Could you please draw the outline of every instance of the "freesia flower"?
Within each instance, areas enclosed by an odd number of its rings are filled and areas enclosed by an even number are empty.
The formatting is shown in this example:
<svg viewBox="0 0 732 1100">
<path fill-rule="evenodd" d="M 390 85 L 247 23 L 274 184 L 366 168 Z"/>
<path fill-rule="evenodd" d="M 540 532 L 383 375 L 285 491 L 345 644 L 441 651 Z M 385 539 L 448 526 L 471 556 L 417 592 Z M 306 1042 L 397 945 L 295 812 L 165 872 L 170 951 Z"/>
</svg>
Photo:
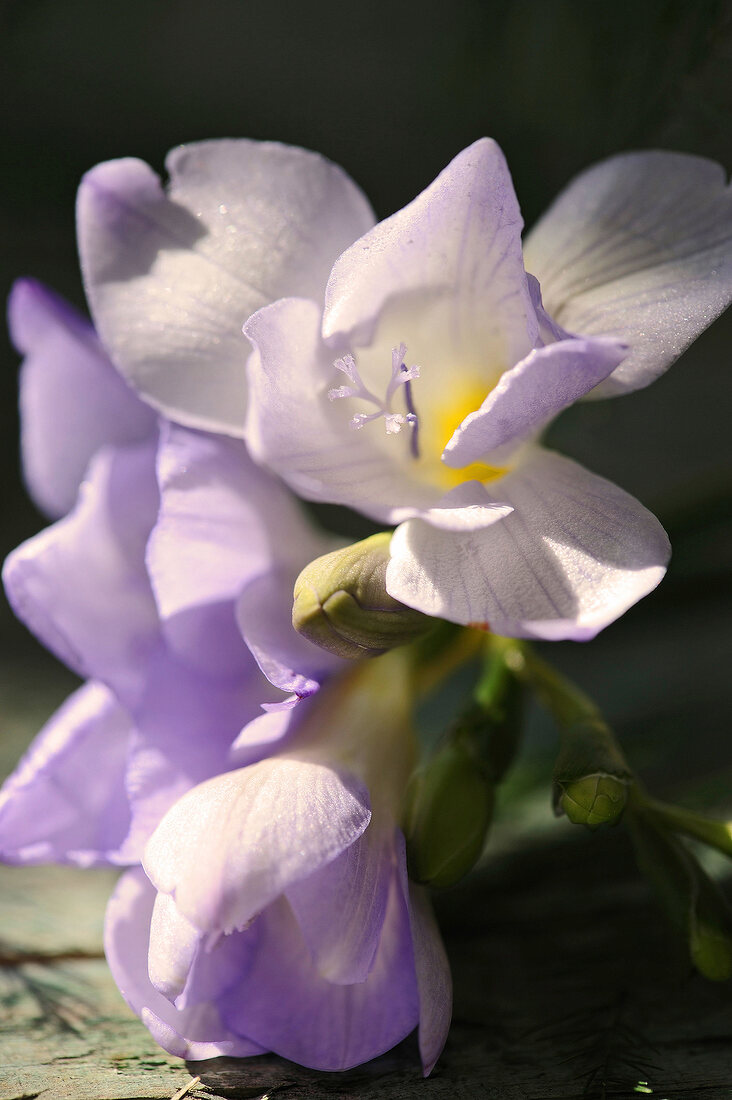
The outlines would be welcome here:
<svg viewBox="0 0 732 1100">
<path fill-rule="evenodd" d="M 573 182 L 529 237 L 523 266 L 520 211 L 503 157 L 495 143 L 483 139 L 467 149 L 411 204 L 361 236 L 337 259 L 323 297 L 290 297 L 259 310 L 244 326 L 255 350 L 249 361 L 250 395 L 246 434 L 252 452 L 305 497 L 351 505 L 382 523 L 396 524 L 386 584 L 391 596 L 428 614 L 514 636 L 588 639 L 659 583 L 669 554 L 668 538 L 654 517 L 625 492 L 537 443 L 549 419 L 579 398 L 630 391 L 651 382 L 728 303 L 732 292 L 732 203 L 720 168 L 706 161 L 672 153 L 629 154 L 603 162 Z"/>
<path fill-rule="evenodd" d="M 11 336 L 25 358 L 21 374 L 22 443 L 25 478 L 38 505 L 59 522 L 18 548 L 4 565 L 6 592 L 17 614 L 51 650 L 88 682 L 52 718 L 0 795 L 0 853 L 11 861 L 134 862 L 161 815 L 185 789 L 226 767 L 231 742 L 271 693 L 237 627 L 235 600 L 248 585 L 252 602 L 286 575 L 291 581 L 308 557 L 330 548 L 304 521 L 286 489 L 252 464 L 242 443 L 211 438 L 159 419 L 118 374 L 116 337 L 141 341 L 148 355 L 170 351 L 160 334 L 166 307 L 171 309 L 171 333 L 183 341 L 203 378 L 224 361 L 226 345 L 242 348 L 240 326 L 252 308 L 283 293 L 323 289 L 328 267 L 350 235 L 373 221 L 363 196 L 339 170 L 314 154 L 251 142 L 209 142 L 177 151 L 172 157 L 173 196 L 166 199 L 146 165 L 130 160 L 100 166 L 87 175 L 79 193 L 79 237 L 92 305 L 99 298 L 109 342 L 60 298 L 29 279 L 16 284 L 8 307 Z M 214 539 L 202 557 L 197 533 L 227 516 L 232 493 L 244 502 L 229 543 Z M 138 312 L 119 313 L 114 294 L 134 295 L 136 270 L 159 282 L 156 306 L 148 293 Z M 286 231 L 293 209 L 311 218 L 315 237 Z M 137 197 L 152 204 L 143 211 L 128 198 L 118 202 L 113 184 L 132 180 Z M 284 669 L 282 685 L 305 695 L 316 683 Z M 186 273 L 171 296 L 167 263 L 171 252 Z M 172 531 L 186 536 L 187 556 L 171 547 Z M 175 346 L 182 387 L 187 361 L 180 344 Z M 215 445 L 218 485 L 212 482 L 210 451 Z M 199 482 L 188 485 L 192 451 Z M 264 660 L 266 637 L 258 645 Z"/>
<path fill-rule="evenodd" d="M 267 714 L 243 730 L 232 755 L 246 765 L 195 787 L 168 811 L 147 845 L 143 861 L 150 883 L 133 871 L 122 880 L 107 912 L 107 954 L 120 989 L 163 1047 L 188 1058 L 271 1050 L 305 1065 L 330 1071 L 354 1066 L 391 1048 L 419 1025 L 420 1047 L 425 1073 L 429 1073 L 444 1044 L 450 1017 L 450 979 L 447 961 L 425 895 L 407 882 L 403 839 L 396 826 L 402 795 L 415 756 L 409 724 L 410 685 L 403 653 L 398 651 L 333 678 L 316 696 L 291 709 Z M 246 764 L 263 734 L 268 744 L 276 733 L 279 752 L 255 763 Z M 140 960 L 148 950 L 147 971 Z"/>
<path fill-rule="evenodd" d="M 119 379 L 92 327 L 37 283 L 18 285 L 10 305 L 13 334 L 26 357 L 22 379 L 25 460 L 34 494 L 59 521 L 11 555 L 4 572 L 8 593 L 17 612 L 44 642 L 89 682 L 53 717 L 0 795 L 0 852 L 13 862 L 136 863 L 151 835 L 187 806 L 184 794 L 234 789 L 239 778 L 271 777 L 258 792 L 266 808 L 238 851 L 288 889 L 288 897 L 258 897 L 265 911 L 249 932 L 199 933 L 168 899 L 150 909 L 155 891 L 139 868 L 124 875 L 110 908 L 107 937 L 110 962 L 131 1002 L 164 1047 L 191 1058 L 279 1049 L 325 1067 L 357 1063 L 393 1045 L 422 1021 L 422 1047 L 427 1070 L 440 1052 L 449 1019 L 449 980 L 444 953 L 424 898 L 406 883 L 403 843 L 396 830 L 395 809 L 372 816 L 372 799 L 363 780 L 326 751 L 321 762 L 291 757 L 266 762 L 294 724 L 293 704 L 317 689 L 320 678 L 340 663 L 294 634 L 289 617 L 293 579 L 304 563 L 334 545 L 314 532 L 283 485 L 251 463 L 244 444 L 157 419 Z M 294 694 L 256 722 L 250 722 L 266 690 L 252 653 L 276 686 Z M 186 983 L 183 1008 L 164 997 L 196 940 L 199 957 Z M 280 990 L 258 1003 L 245 979 L 257 966 L 266 977 L 254 987 Z M 76 427 L 69 454 L 54 415 L 54 403 Z M 305 828 L 308 842 L 298 866 L 286 857 Z M 213 814 L 225 863 L 227 814 Z M 201 893 L 202 905 L 216 906 L 215 880 Z M 248 897 L 246 866 L 232 888 Z M 152 936 L 151 971 L 156 987 L 149 985 L 147 940 Z M 386 798 L 374 779 L 378 806 Z M 244 725 L 234 757 L 230 747 Z M 392 1009 L 382 1011 L 387 990 Z"/>
</svg>

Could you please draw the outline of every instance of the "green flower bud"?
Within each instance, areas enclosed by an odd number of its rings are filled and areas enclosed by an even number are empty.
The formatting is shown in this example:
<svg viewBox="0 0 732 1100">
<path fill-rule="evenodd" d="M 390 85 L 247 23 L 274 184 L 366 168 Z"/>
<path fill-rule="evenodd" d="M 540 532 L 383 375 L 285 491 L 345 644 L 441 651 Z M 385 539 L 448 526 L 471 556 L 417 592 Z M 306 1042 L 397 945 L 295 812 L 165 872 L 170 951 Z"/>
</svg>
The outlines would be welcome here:
<svg viewBox="0 0 732 1100">
<path fill-rule="evenodd" d="M 629 781 L 612 775 L 597 773 L 593 775 L 588 775 L 565 785 L 559 784 L 561 792 L 558 801 L 559 812 L 564 812 L 572 823 L 586 825 L 590 830 L 604 824 L 612 825 L 618 823 L 627 805 L 630 787 Z"/>
<path fill-rule="evenodd" d="M 690 939 L 690 951 L 693 963 L 702 975 L 712 981 L 726 981 L 732 977 L 732 943 L 729 934 L 712 925 L 698 921 L 691 930 Z"/>
<path fill-rule="evenodd" d="M 435 620 L 395 600 L 386 591 L 385 578 L 389 557 L 390 533 L 384 532 L 316 559 L 303 569 L 296 581 L 294 589 L 293 625 L 299 633 L 315 644 L 339 656 L 352 659 L 379 655 L 395 647 L 403 645 L 424 634 L 434 626 Z"/>
<path fill-rule="evenodd" d="M 732 911 L 716 883 L 708 876 L 695 857 L 646 807 L 634 805 L 627 816 L 639 866 L 653 884 L 669 917 L 686 938 L 692 961 L 701 974 L 710 980 L 723 981 L 732 978 Z"/>
<path fill-rule="evenodd" d="M 481 856 L 492 817 L 494 805 L 494 786 L 481 763 L 465 743 L 455 739 L 450 742 L 412 776 L 407 790 L 405 824 L 409 874 L 416 881 L 438 887 L 452 886 L 470 871 Z"/>
<path fill-rule="evenodd" d="M 632 783 L 632 775 L 609 728 L 599 715 L 588 715 L 562 729 L 560 752 L 554 768 L 554 810 L 559 816 L 564 812 L 572 823 L 584 825 L 592 829 L 604 824 L 612 825 L 618 823 L 627 805 Z"/>
</svg>

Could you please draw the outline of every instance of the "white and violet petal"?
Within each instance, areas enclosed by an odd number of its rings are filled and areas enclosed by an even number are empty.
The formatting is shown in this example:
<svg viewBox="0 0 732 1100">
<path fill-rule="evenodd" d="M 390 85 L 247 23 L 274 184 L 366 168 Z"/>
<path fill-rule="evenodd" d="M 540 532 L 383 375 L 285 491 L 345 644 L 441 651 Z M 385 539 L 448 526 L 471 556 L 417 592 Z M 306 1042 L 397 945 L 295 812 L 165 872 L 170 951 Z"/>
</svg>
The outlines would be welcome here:
<svg viewBox="0 0 732 1100">
<path fill-rule="evenodd" d="M 332 264 L 343 249 L 373 224 L 373 216 L 363 194 L 339 168 L 318 155 L 287 146 L 244 140 L 224 140 L 188 144 L 172 151 L 167 160 L 170 182 L 166 192 L 155 172 L 142 162 L 131 158 L 101 164 L 88 173 L 81 184 L 78 203 L 79 245 L 88 296 L 97 330 L 121 373 L 149 402 L 171 418 L 192 426 L 237 435 L 242 433 L 246 401 L 244 370 L 247 346 L 241 339 L 241 325 L 252 312 L 284 295 L 321 296 Z"/>
<path fill-rule="evenodd" d="M 591 396 L 610 396 L 643 387 L 658 377 L 727 306 L 732 298 L 732 193 L 721 166 L 702 158 L 678 153 L 653 151 L 624 154 L 599 163 L 572 181 L 528 236 L 525 246 L 526 267 L 539 279 L 546 309 L 565 329 L 583 336 L 610 335 L 629 344 L 628 356 Z"/>
<path fill-rule="evenodd" d="M 556 640 L 567 638 L 583 641 L 592 637 L 660 583 L 670 551 L 668 539 L 660 524 L 640 503 L 619 488 L 557 454 L 536 448 L 515 470 L 495 483 L 495 493 L 514 510 L 493 525 L 462 533 L 441 530 L 420 517 L 399 526 L 392 540 L 386 587 L 394 597 L 426 613 L 510 636 Z"/>
</svg>

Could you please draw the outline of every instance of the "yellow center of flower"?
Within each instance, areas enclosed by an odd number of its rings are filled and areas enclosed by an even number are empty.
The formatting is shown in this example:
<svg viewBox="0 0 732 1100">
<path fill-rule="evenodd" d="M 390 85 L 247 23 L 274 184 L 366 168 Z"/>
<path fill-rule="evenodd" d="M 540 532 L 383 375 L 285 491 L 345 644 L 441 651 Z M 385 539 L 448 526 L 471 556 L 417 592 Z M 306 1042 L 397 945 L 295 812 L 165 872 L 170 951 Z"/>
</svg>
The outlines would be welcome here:
<svg viewBox="0 0 732 1100">
<path fill-rule="evenodd" d="M 453 382 L 431 401 L 420 402 L 420 457 L 417 461 L 417 469 L 432 483 L 450 489 L 469 480 L 490 481 L 499 478 L 506 472 L 505 468 L 493 466 L 478 462 L 459 468 L 448 466 L 441 459 L 442 453 L 454 433 L 466 417 L 481 406 L 488 393 L 485 382 L 476 376 L 462 375 L 457 382 Z"/>
<path fill-rule="evenodd" d="M 506 469 L 479 462 L 460 468 L 453 468 L 442 461 L 442 455 L 450 439 L 465 418 L 480 407 L 500 376 L 500 371 L 491 382 L 478 370 L 436 372 L 422 380 L 419 366 L 408 367 L 405 361 L 406 347 L 403 343 L 392 349 L 391 377 L 383 397 L 366 386 L 353 356 L 349 354 L 337 360 L 334 365 L 351 383 L 329 389 L 328 396 L 331 401 L 346 398 L 355 400 L 357 410 L 350 420 L 350 427 L 356 431 L 376 422 L 384 424 L 385 437 L 400 437 L 404 460 L 409 462 L 414 475 L 447 491 L 469 480 L 492 481 L 506 473 Z"/>
</svg>

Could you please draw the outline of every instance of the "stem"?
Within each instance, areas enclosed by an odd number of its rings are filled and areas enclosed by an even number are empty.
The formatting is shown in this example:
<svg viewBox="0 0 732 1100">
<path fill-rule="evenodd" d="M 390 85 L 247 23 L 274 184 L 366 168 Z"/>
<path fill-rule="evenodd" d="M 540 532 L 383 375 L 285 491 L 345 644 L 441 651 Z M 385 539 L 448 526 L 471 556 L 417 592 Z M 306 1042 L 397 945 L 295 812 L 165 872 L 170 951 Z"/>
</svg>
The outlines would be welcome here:
<svg viewBox="0 0 732 1100">
<path fill-rule="evenodd" d="M 641 795 L 641 805 L 655 820 L 667 828 L 698 840 L 732 857 L 732 824 L 715 820 L 688 810 Z"/>
</svg>

